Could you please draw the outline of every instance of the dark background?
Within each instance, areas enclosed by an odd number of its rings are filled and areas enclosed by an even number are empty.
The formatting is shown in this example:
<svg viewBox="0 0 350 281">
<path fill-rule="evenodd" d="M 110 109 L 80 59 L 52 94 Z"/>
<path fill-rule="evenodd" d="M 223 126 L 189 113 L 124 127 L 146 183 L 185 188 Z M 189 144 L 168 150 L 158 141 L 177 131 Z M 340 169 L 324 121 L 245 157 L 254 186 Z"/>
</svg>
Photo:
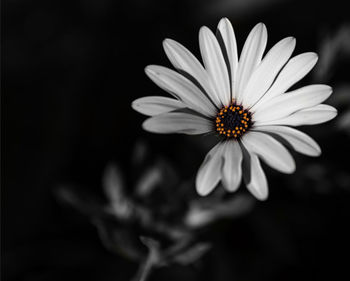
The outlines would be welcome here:
<svg viewBox="0 0 350 281">
<path fill-rule="evenodd" d="M 261 20 L 267 25 L 269 36 L 268 48 L 284 37 L 294 35 L 297 40 L 296 54 L 308 51 L 319 52 L 321 60 L 333 55 L 333 63 L 321 62 L 322 69 L 315 69 L 301 84 L 320 82 L 330 84 L 335 90 L 330 103 L 338 108 L 340 116 L 350 108 L 349 103 L 338 102 L 337 96 L 349 101 L 349 56 L 335 47 L 328 48 L 344 26 L 349 23 L 349 11 L 342 1 L 280 1 L 276 0 L 220 1 L 151 0 L 117 1 L 108 0 L 36 1 L 9 0 L 2 2 L 2 217 L 2 280 L 130 280 L 138 265 L 105 251 L 94 228 L 87 219 L 57 202 L 52 192 L 58 184 L 67 183 L 78 184 L 100 195 L 101 175 L 107 163 L 114 160 L 127 172 L 132 149 L 137 140 L 145 139 L 154 154 L 164 155 L 178 170 L 185 179 L 194 176 L 206 152 L 196 145 L 202 138 L 168 135 L 154 135 L 143 131 L 140 124 L 145 118 L 132 110 L 129 104 L 137 97 L 164 93 L 144 76 L 143 68 L 148 64 L 170 65 L 162 49 L 162 40 L 168 37 L 181 42 L 198 56 L 198 29 L 204 24 L 214 30 L 221 17 L 227 16 L 234 26 L 240 50 L 250 29 Z M 336 119 L 326 124 L 303 129 L 319 142 L 323 150 L 321 157 L 315 159 L 295 154 L 298 169 L 294 175 L 280 175 L 267 168 L 271 196 L 266 202 L 258 203 L 252 212 L 212 234 L 213 249 L 196 265 L 187 267 L 175 266 L 158 270 L 151 276 L 151 280 L 310 280 L 350 280 L 349 266 L 350 208 L 349 135 L 338 126 Z M 341 85 L 348 95 L 336 91 Z"/>
</svg>

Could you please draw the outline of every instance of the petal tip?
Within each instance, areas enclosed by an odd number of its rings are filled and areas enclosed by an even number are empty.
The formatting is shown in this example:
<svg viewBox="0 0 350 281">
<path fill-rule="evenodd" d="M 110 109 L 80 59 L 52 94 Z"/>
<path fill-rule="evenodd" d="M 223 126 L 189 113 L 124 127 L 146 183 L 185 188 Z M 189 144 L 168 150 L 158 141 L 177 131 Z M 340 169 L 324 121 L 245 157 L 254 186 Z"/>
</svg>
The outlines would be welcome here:
<svg viewBox="0 0 350 281">
<path fill-rule="evenodd" d="M 286 37 L 285 40 L 286 46 L 290 48 L 293 51 L 296 45 L 296 38 L 292 36 L 288 36 L 290 37 Z"/>
<path fill-rule="evenodd" d="M 171 44 L 175 41 L 169 38 L 165 38 L 162 42 L 163 48 L 165 49 L 171 47 Z"/>
<path fill-rule="evenodd" d="M 260 23 L 256 24 L 255 28 L 262 30 L 266 30 L 267 29 L 265 24 L 262 22 L 258 22 Z"/>
<path fill-rule="evenodd" d="M 247 186 L 247 187 L 250 192 L 254 197 L 260 201 L 266 201 L 268 199 L 269 193 L 268 188 L 261 189 L 261 187 L 258 191 L 256 188 L 252 188 L 249 183 Z"/>
<path fill-rule="evenodd" d="M 285 167 L 287 168 L 283 171 L 287 174 L 292 174 L 294 173 L 296 169 L 296 165 L 294 159 L 290 167 Z"/>
<path fill-rule="evenodd" d="M 199 31 L 199 35 L 202 36 L 209 34 L 211 32 L 209 28 L 206 26 L 202 26 Z"/>
<path fill-rule="evenodd" d="M 259 200 L 260 201 L 266 201 L 268 198 L 268 193 L 261 195 L 255 195 L 255 198 Z"/>
<path fill-rule="evenodd" d="M 138 99 L 137 99 L 133 101 L 132 101 L 130 105 L 131 105 L 131 108 L 137 111 L 138 102 L 137 104 Z"/>
<path fill-rule="evenodd" d="M 144 122 L 143 122 L 141 126 L 142 126 L 142 128 L 146 131 L 152 132 L 150 129 L 150 123 L 149 125 L 150 121 L 151 118 L 146 119 Z"/>
<path fill-rule="evenodd" d="M 231 25 L 231 24 L 230 20 L 226 17 L 223 17 L 219 22 L 218 27 L 219 29 L 225 26 L 226 25 Z"/>
<path fill-rule="evenodd" d="M 311 52 L 309 53 L 312 59 L 312 60 L 314 63 L 315 65 L 317 62 L 319 57 L 317 53 L 313 52 Z"/>
<path fill-rule="evenodd" d="M 332 118 L 330 120 L 334 118 L 338 115 L 338 110 L 336 108 L 332 107 L 333 114 L 334 114 Z"/>
<path fill-rule="evenodd" d="M 198 194 L 199 195 L 203 197 L 206 196 L 211 193 L 212 190 L 210 189 L 204 189 L 202 185 L 199 183 L 198 178 L 197 176 L 196 183 L 196 190 Z"/>
<path fill-rule="evenodd" d="M 333 92 L 333 88 L 332 87 L 327 85 L 328 98 Z"/>
<path fill-rule="evenodd" d="M 148 74 L 152 73 L 152 65 L 148 65 L 144 68 L 144 72 L 147 74 L 145 75 L 150 75 Z"/>
<path fill-rule="evenodd" d="M 267 34 L 267 29 L 266 25 L 262 22 L 259 23 L 252 29 L 256 32 L 261 36 L 266 39 L 268 35 Z"/>
<path fill-rule="evenodd" d="M 156 65 L 147 65 L 144 69 L 145 74 L 151 78 L 152 77 L 157 75 L 159 71 L 159 70 L 164 69 L 164 67 Z"/>
<path fill-rule="evenodd" d="M 142 97 L 142 98 L 135 99 L 131 104 L 131 108 L 137 112 L 142 114 L 144 115 L 148 115 L 150 114 L 146 114 L 143 110 L 142 105 L 142 100 L 146 97 Z"/>
</svg>

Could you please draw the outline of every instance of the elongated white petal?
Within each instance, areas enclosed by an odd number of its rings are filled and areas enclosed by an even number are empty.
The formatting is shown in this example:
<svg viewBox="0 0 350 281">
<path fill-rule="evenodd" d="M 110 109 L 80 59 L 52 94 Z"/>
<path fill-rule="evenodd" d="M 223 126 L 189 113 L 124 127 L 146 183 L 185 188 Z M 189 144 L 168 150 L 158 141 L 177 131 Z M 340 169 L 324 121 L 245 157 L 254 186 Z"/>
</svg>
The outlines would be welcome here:
<svg viewBox="0 0 350 281">
<path fill-rule="evenodd" d="M 242 94 L 244 90 L 246 85 L 252 74 L 261 61 L 266 45 L 267 41 L 267 31 L 265 25 L 262 23 L 258 23 L 252 30 L 248 36 L 244 45 L 238 64 L 236 84 L 234 87 L 235 88 L 234 92 L 239 104 L 242 100 Z"/>
<path fill-rule="evenodd" d="M 148 116 L 152 116 L 172 111 L 177 109 L 186 108 L 186 105 L 182 102 L 178 100 L 171 98 L 159 96 L 147 96 L 149 97 L 144 97 L 137 99 L 132 102 L 132 108 L 137 111 L 143 114 Z"/>
<path fill-rule="evenodd" d="M 310 85 L 297 89 L 297 90 L 280 95 L 270 100 L 268 104 L 262 105 L 257 106 L 254 113 L 254 120 L 258 120 L 260 122 L 279 119 L 289 115 L 292 113 L 302 109 L 311 107 L 319 104 L 325 100 L 330 96 L 332 92 L 332 88 L 327 85 Z"/>
<path fill-rule="evenodd" d="M 151 80 L 164 90 L 168 92 L 185 103 L 188 107 L 196 111 L 201 113 L 206 116 L 211 116 L 215 115 L 216 109 L 206 96 L 200 91 L 200 89 L 189 80 L 180 74 L 172 70 L 161 66 L 151 65 L 146 67 L 145 71 Z"/>
<path fill-rule="evenodd" d="M 321 149 L 317 143 L 308 135 L 300 131 L 290 127 L 282 126 L 261 126 L 255 128 L 255 130 L 271 134 L 276 135 L 280 137 L 286 141 L 293 149 L 300 153 L 310 156 L 319 156 L 321 153 Z"/>
<path fill-rule="evenodd" d="M 224 186 L 228 191 L 233 192 L 238 188 L 241 181 L 242 173 L 242 152 L 240 146 L 237 141 L 227 141 L 224 145 L 223 155 L 224 159 L 224 163 L 222 173 L 222 181 Z"/>
<path fill-rule="evenodd" d="M 291 155 L 285 147 L 279 142 L 272 137 L 266 134 L 258 132 L 251 131 L 242 137 L 243 144 L 246 148 L 253 153 L 261 157 L 268 165 L 277 170 L 284 173 L 293 173 L 295 169 L 295 164 L 294 160 Z"/>
<path fill-rule="evenodd" d="M 260 200 L 266 200 L 268 196 L 268 185 L 266 177 L 264 172 L 261 166 L 259 159 L 257 155 L 245 149 L 244 158 L 243 162 L 244 166 L 243 178 L 247 188 L 253 196 Z"/>
<path fill-rule="evenodd" d="M 217 106 L 222 106 L 218 95 L 213 87 L 208 74 L 202 65 L 196 57 L 186 48 L 181 44 L 171 39 L 165 39 L 163 42 L 163 47 L 168 58 L 175 68 L 189 74 L 191 76 L 198 82 L 206 93 L 211 99 L 213 103 Z"/>
<path fill-rule="evenodd" d="M 200 49 L 202 57 L 205 67 L 208 72 L 221 101 L 222 105 L 228 105 L 230 102 L 230 89 L 228 71 L 221 49 L 219 44 L 215 36 L 210 29 L 204 26 L 200 30 L 199 35 L 199 39 Z"/>
<path fill-rule="evenodd" d="M 261 122 L 257 121 L 255 124 L 256 126 L 263 125 L 283 125 L 292 126 L 311 125 L 323 123 L 328 121 L 334 118 L 337 114 L 337 110 L 333 107 L 323 104 L 321 104 L 314 107 L 301 110 L 294 113 L 286 117 L 280 119 L 268 121 Z"/>
<path fill-rule="evenodd" d="M 169 112 L 152 117 L 147 119 L 142 125 L 144 129 L 151 132 L 164 134 L 173 133 L 180 133 L 192 135 L 208 133 L 212 130 L 212 123 L 208 120 L 202 117 L 197 116 L 189 113 L 175 112 Z"/>
<path fill-rule="evenodd" d="M 262 103 L 268 101 L 272 98 L 278 95 L 283 93 L 300 80 L 309 73 L 316 63 L 318 59 L 317 54 L 310 52 L 304 53 L 296 56 L 291 59 L 282 70 L 273 84 L 263 97 L 260 102 Z"/>
<path fill-rule="evenodd" d="M 201 166 L 198 171 L 196 178 L 196 189 L 199 195 L 204 196 L 209 194 L 216 186 L 219 182 L 221 178 L 221 168 L 223 159 L 222 157 L 223 147 L 223 143 L 219 143 L 215 146 L 209 151 L 204 160 Z"/>
<path fill-rule="evenodd" d="M 295 38 L 289 37 L 280 41 L 275 45 L 271 49 L 264 58 L 261 63 L 254 72 L 249 80 L 247 85 L 242 95 L 242 103 L 245 107 L 249 107 L 255 104 L 271 86 L 277 75 L 281 69 L 289 59 L 295 47 Z"/>
<path fill-rule="evenodd" d="M 236 79 L 236 75 L 238 64 L 238 56 L 236 39 L 233 28 L 230 22 L 227 18 L 222 18 L 224 19 L 221 19 L 218 25 L 218 29 L 222 37 L 225 46 L 230 68 L 231 82 L 231 91 L 232 91 Z M 234 93 L 231 92 L 232 98 L 235 98 Z"/>
</svg>

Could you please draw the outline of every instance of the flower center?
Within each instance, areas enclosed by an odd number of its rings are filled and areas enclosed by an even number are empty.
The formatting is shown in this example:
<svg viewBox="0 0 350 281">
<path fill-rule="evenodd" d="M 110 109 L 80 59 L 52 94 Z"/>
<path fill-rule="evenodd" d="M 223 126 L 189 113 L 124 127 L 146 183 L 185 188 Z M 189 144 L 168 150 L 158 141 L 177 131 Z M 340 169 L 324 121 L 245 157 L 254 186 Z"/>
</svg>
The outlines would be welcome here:
<svg viewBox="0 0 350 281">
<path fill-rule="evenodd" d="M 230 138 L 238 139 L 252 126 L 252 122 L 251 113 L 247 110 L 234 102 L 227 106 L 221 108 L 216 117 L 215 122 L 216 131 L 221 135 L 225 137 Z"/>
</svg>

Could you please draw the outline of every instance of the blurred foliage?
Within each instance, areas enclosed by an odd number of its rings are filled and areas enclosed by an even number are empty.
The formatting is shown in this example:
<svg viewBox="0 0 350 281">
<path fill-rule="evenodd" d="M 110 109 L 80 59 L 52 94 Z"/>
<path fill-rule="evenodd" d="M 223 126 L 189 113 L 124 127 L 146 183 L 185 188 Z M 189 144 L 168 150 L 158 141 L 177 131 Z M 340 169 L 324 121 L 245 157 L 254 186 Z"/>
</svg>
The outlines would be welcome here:
<svg viewBox="0 0 350 281">
<path fill-rule="evenodd" d="M 2 185 L 2 279 L 7 281 L 48 280 L 130 280 L 141 277 L 148 268 L 158 267 L 151 275 L 151 280 L 242 280 L 261 281 L 306 279 L 311 280 L 345 280 L 350 279 L 348 269 L 350 204 L 349 137 L 349 11 L 344 1 L 281 1 L 273 0 L 225 1 L 140 0 L 132 1 L 35 1 L 7 0 L 2 3 Z M 267 168 L 271 196 L 266 203 L 257 202 L 241 187 L 238 193 L 226 195 L 220 187 L 211 197 L 199 198 L 193 189 L 193 176 L 213 141 L 209 139 L 180 136 L 162 136 L 145 133 L 141 127 L 143 117 L 131 110 L 130 101 L 142 96 L 162 93 L 144 75 L 143 68 L 150 63 L 169 65 L 161 46 L 162 39 L 169 37 L 179 41 L 199 56 L 197 33 L 200 26 L 205 25 L 214 28 L 223 15 L 233 22 L 240 50 L 250 29 L 260 20 L 267 24 L 270 46 L 282 38 L 291 35 L 297 38 L 296 54 L 307 51 L 316 51 L 319 55 L 318 67 L 300 83 L 327 83 L 333 87 L 334 93 L 328 102 L 338 108 L 339 116 L 329 123 L 301 129 L 320 142 L 323 153 L 318 159 L 295 154 L 298 170 L 292 175 L 281 175 Z M 142 141 L 134 145 L 139 138 L 148 140 L 148 147 Z M 150 157 L 149 152 L 163 157 Z"/>
<path fill-rule="evenodd" d="M 106 202 L 102 203 L 97 201 L 94 195 L 80 192 L 70 186 L 60 186 L 55 193 L 60 202 L 72 207 L 87 216 L 96 227 L 103 245 L 110 251 L 132 260 L 141 262 L 140 271 L 134 280 L 143 280 L 152 267 L 160 267 L 174 263 L 187 265 L 197 261 L 211 247 L 211 243 L 203 240 L 203 231 L 218 220 L 242 215 L 248 212 L 253 206 L 254 198 L 243 195 L 228 199 L 222 198 L 223 192 L 220 197 L 216 196 L 204 198 L 199 198 L 193 191 L 193 186 L 188 182 L 181 182 L 175 170 L 166 160 L 159 157 L 151 167 L 144 157 L 147 149 L 143 143 L 138 143 L 135 148 L 131 167 L 132 171 L 138 170 L 139 175 L 138 179 L 131 172 L 133 186 L 126 186 L 121 170 L 116 166 L 110 163 L 105 169 L 102 181 Z M 148 251 L 144 248 L 146 244 Z"/>
</svg>

